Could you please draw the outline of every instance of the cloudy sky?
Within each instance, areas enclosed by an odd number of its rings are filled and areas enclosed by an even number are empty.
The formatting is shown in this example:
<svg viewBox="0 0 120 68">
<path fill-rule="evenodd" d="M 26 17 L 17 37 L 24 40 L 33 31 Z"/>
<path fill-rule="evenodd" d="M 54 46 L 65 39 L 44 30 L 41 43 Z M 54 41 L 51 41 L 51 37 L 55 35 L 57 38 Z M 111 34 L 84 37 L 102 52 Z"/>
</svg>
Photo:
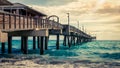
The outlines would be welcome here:
<svg viewBox="0 0 120 68">
<path fill-rule="evenodd" d="M 63 24 L 67 24 L 67 15 L 66 13 L 70 12 L 70 24 L 77 27 L 77 21 L 81 22 L 80 23 L 80 27 L 83 26 L 85 26 L 86 32 L 93 35 L 96 35 L 98 40 L 120 40 L 120 0 L 10 0 L 8 1 L 22 3 L 31 7 L 39 11 L 43 12 L 49 16 L 50 15 L 56 15 L 60 17 L 60 22 Z"/>
</svg>

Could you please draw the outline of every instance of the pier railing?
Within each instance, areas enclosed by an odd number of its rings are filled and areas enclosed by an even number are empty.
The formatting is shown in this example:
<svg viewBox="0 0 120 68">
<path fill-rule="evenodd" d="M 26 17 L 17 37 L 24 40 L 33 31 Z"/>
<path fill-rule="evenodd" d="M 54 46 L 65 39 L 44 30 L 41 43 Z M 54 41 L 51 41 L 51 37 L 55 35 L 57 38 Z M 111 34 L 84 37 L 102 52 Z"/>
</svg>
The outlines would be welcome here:
<svg viewBox="0 0 120 68">
<path fill-rule="evenodd" d="M 69 31 L 72 32 L 76 33 L 83 37 L 90 38 L 92 37 L 86 33 L 83 31 L 82 31 L 79 29 L 75 27 L 70 25 L 70 30 Z M 64 29 L 64 32 L 68 32 L 68 26 L 69 25 L 63 25 Z"/>
<path fill-rule="evenodd" d="M 21 15 L 13 14 L 5 12 L 0 12 L 0 29 L 4 31 L 5 30 L 26 30 L 39 28 L 40 29 L 62 29 L 63 27 L 60 23 L 50 20 L 39 18 L 41 17 L 37 18 L 29 16 L 25 16 Z"/>
</svg>

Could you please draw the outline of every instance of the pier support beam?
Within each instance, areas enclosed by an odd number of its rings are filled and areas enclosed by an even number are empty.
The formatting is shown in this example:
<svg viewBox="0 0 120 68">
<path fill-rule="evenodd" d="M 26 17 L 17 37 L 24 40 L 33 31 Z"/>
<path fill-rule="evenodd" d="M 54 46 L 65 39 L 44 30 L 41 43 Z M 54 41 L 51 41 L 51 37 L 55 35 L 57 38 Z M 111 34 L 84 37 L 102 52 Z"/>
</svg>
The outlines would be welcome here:
<svg viewBox="0 0 120 68">
<path fill-rule="evenodd" d="M 78 37 L 76 37 L 76 46 L 78 43 Z"/>
<path fill-rule="evenodd" d="M 37 40 L 37 45 L 39 49 L 40 47 L 40 37 L 38 35 Z"/>
<path fill-rule="evenodd" d="M 48 42 L 49 38 L 47 37 L 45 37 L 45 50 L 49 49 L 48 48 Z"/>
<path fill-rule="evenodd" d="M 11 54 L 12 52 L 12 36 L 8 36 L 8 54 Z"/>
<path fill-rule="evenodd" d="M 73 36 L 73 43 L 75 46 L 75 36 Z"/>
<path fill-rule="evenodd" d="M 5 43 L 3 42 L 0 44 L 2 45 L 1 50 L 2 54 L 6 53 L 5 52 Z"/>
<path fill-rule="evenodd" d="M 71 43 L 70 43 L 72 46 L 73 42 L 73 37 L 71 35 Z"/>
<path fill-rule="evenodd" d="M 70 43 L 70 39 L 68 35 L 67 39 L 68 37 L 68 47 L 70 48 L 71 47 Z"/>
<path fill-rule="evenodd" d="M 37 37 L 33 36 L 33 50 L 37 49 L 36 48 L 36 38 Z"/>
<path fill-rule="evenodd" d="M 25 50 L 24 49 L 24 37 L 21 37 L 21 51 Z"/>
<path fill-rule="evenodd" d="M 40 55 L 43 55 L 44 53 L 44 37 L 42 35 L 41 39 L 41 43 L 40 50 Z"/>
<path fill-rule="evenodd" d="M 77 43 L 78 45 L 78 40 L 79 40 L 77 36 L 76 44 Z"/>
<path fill-rule="evenodd" d="M 22 38 L 24 38 L 24 49 L 23 53 L 26 54 L 28 53 L 28 37 L 26 36 Z"/>
<path fill-rule="evenodd" d="M 66 35 L 64 36 L 63 45 L 66 46 Z"/>
<path fill-rule="evenodd" d="M 56 47 L 57 51 L 59 48 L 59 34 L 57 34 L 57 36 Z"/>
<path fill-rule="evenodd" d="M 81 43 L 85 42 L 84 41 L 82 37 L 81 39 Z"/>
<path fill-rule="evenodd" d="M 80 44 L 80 37 L 78 37 L 78 44 Z"/>
</svg>

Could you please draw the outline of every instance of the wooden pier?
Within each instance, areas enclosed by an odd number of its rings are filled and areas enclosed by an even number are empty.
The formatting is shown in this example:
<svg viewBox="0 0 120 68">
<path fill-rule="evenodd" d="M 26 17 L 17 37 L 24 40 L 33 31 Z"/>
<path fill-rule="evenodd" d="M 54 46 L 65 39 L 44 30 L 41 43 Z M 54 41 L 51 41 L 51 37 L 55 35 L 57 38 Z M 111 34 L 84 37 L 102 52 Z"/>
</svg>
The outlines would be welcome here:
<svg viewBox="0 0 120 68">
<path fill-rule="evenodd" d="M 64 37 L 63 45 L 68 46 L 69 48 L 73 45 L 80 44 L 84 42 L 89 42 L 96 38 L 94 37 L 93 37 L 73 26 L 66 25 L 62 24 L 60 24 L 59 19 L 59 17 L 55 15 L 53 15 L 49 17 L 47 17 L 47 15 L 37 11 L 24 5 L 18 3 L 13 5 L 9 4 L 12 6 L 0 6 L 0 8 L 2 8 L 2 11 L 0 11 L 0 33 L 1 51 L 3 53 L 5 53 L 5 42 L 8 42 L 8 53 L 11 54 L 12 52 L 12 37 L 21 37 L 21 51 L 25 54 L 29 53 L 28 52 L 28 37 L 33 37 L 33 49 L 39 48 L 40 49 L 40 53 L 41 55 L 44 54 L 44 50 L 47 50 L 48 48 L 48 44 L 49 36 L 52 35 L 56 35 L 56 48 L 57 50 L 60 49 L 60 45 L 59 41 L 60 39 L 60 35 L 63 35 Z M 57 21 L 51 20 L 49 19 L 52 17 L 56 17 L 57 19 Z M 36 42 L 37 40 L 37 44 Z M 4 7 L 4 10 L 3 8 Z"/>
</svg>

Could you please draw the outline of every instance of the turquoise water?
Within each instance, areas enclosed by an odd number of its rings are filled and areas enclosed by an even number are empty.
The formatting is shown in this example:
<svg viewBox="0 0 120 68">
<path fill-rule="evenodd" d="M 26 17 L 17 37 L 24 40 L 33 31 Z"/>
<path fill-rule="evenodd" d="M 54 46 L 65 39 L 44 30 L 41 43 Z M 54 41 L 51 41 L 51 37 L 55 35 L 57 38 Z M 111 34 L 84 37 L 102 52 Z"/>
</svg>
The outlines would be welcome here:
<svg viewBox="0 0 120 68">
<path fill-rule="evenodd" d="M 57 59 L 75 60 L 85 60 L 99 62 L 120 62 L 120 41 L 104 41 L 106 40 L 98 41 L 94 41 L 82 44 L 83 45 L 76 45 L 74 46 L 73 44 L 71 48 L 68 48 L 68 46 L 64 46 L 62 45 L 63 43 L 62 39 L 60 42 L 60 50 L 56 50 L 56 41 L 54 40 L 49 40 L 48 49 L 49 50 L 45 50 L 45 55 L 42 56 L 49 57 L 53 57 Z M 21 44 L 20 45 L 20 40 L 13 40 L 12 43 L 12 53 L 15 54 L 22 54 L 20 50 Z M 37 55 L 39 55 L 39 49 L 37 48 L 36 50 L 32 50 L 32 40 L 29 40 L 28 43 L 28 49 L 29 53 L 28 54 L 32 56 Z M 7 52 L 7 42 L 6 44 L 6 54 Z M 1 44 L 0 43 L 0 48 L 1 48 Z M 0 49 L 0 54 L 1 52 L 1 51 Z"/>
</svg>

